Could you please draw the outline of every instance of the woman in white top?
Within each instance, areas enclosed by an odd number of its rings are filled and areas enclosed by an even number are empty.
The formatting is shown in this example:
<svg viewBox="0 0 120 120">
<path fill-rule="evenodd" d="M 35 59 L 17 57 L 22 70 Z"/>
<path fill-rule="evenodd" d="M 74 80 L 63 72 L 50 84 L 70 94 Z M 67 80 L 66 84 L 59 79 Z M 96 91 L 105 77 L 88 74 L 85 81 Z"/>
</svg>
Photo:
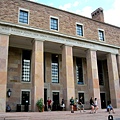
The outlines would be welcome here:
<svg viewBox="0 0 120 120">
<path fill-rule="evenodd" d="M 97 112 L 98 108 L 97 98 L 95 98 L 94 102 L 95 114 Z"/>
</svg>

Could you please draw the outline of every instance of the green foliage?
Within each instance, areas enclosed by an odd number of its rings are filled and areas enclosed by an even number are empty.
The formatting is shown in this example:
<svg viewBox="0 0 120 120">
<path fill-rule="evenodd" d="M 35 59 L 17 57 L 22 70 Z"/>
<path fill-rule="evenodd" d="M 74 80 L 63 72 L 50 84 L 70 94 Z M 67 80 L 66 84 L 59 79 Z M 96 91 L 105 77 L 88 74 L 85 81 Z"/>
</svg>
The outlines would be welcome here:
<svg viewBox="0 0 120 120">
<path fill-rule="evenodd" d="M 44 111 L 43 110 L 44 105 L 43 104 L 43 98 L 40 98 L 37 102 L 36 104 L 40 112 Z"/>
</svg>

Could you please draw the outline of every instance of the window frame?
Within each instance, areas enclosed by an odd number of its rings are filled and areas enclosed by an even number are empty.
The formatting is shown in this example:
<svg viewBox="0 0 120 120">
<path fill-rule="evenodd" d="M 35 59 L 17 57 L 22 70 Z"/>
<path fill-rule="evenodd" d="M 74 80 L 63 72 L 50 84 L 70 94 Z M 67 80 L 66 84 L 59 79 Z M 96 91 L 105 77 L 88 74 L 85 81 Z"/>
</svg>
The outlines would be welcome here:
<svg viewBox="0 0 120 120">
<path fill-rule="evenodd" d="M 84 78 L 84 72 L 83 63 L 83 59 L 79 57 L 76 57 L 76 79 L 77 85 L 85 85 Z M 77 70 L 78 64 L 77 63 L 77 59 L 81 59 L 82 64 L 81 62 L 82 68 L 82 77 L 83 81 L 79 83 L 77 75 Z M 80 76 L 80 75 L 79 74 L 79 76 Z M 79 80 L 80 80 L 80 79 L 79 78 Z"/>
<path fill-rule="evenodd" d="M 105 86 L 104 74 L 103 61 L 104 60 L 97 60 L 98 73 L 99 85 L 101 86 Z M 99 72 L 100 68 L 99 70 L 99 62 L 101 64 L 101 68 L 102 72 Z M 102 75 L 102 80 L 103 84 L 99 84 L 101 83 L 100 80 L 100 75 Z"/>
<path fill-rule="evenodd" d="M 76 35 L 82 37 L 84 37 L 84 25 L 81 23 L 76 22 Z M 78 26 L 82 26 L 82 35 L 79 35 L 77 31 Z"/>
<path fill-rule="evenodd" d="M 51 54 L 51 81 L 52 83 L 56 83 L 59 84 L 59 55 L 58 54 Z M 52 62 L 53 64 L 52 60 L 52 56 L 54 55 L 58 55 L 58 64 L 57 62 L 58 66 L 58 74 L 57 72 L 58 76 L 58 81 L 57 82 L 53 82 L 52 79 L 53 81 L 52 76 L 53 78 L 52 73 L 53 75 L 52 70 Z"/>
<path fill-rule="evenodd" d="M 59 31 L 59 18 L 58 17 L 50 16 L 50 30 L 57 31 Z M 56 19 L 58 23 L 57 24 L 57 30 L 55 29 L 51 29 L 51 19 Z"/>
<path fill-rule="evenodd" d="M 105 42 L 105 33 L 104 29 L 99 29 L 98 27 L 98 37 L 99 41 Z M 103 40 L 101 39 L 100 38 L 100 33 L 101 31 L 103 35 L 102 36 Z"/>
<path fill-rule="evenodd" d="M 32 82 L 32 78 L 31 74 L 32 70 L 32 65 L 31 67 L 32 62 L 31 57 L 32 57 L 32 53 L 31 52 L 30 61 L 30 74 L 29 78 L 30 76 L 30 81 L 23 81 L 22 76 L 23 78 L 23 73 L 22 75 L 23 69 L 23 51 L 28 51 L 32 52 L 29 50 L 24 49 L 22 50 L 21 59 L 21 80 L 20 78 L 22 84 L 23 83 L 31 83 Z"/>
<path fill-rule="evenodd" d="M 29 21 L 30 11 L 28 9 L 20 8 L 19 7 L 18 14 L 18 23 L 26 25 L 29 25 Z M 28 13 L 28 23 L 24 23 L 19 21 L 20 17 L 20 12 L 21 10 Z"/>
</svg>

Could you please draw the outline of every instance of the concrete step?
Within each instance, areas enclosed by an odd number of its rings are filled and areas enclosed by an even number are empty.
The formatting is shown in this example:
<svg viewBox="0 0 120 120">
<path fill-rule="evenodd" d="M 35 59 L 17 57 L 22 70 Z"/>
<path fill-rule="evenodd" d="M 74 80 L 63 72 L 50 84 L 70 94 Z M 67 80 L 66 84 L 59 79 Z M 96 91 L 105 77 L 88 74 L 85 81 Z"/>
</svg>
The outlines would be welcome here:
<svg viewBox="0 0 120 120">
<path fill-rule="evenodd" d="M 26 117 L 20 116 L 10 116 L 6 117 L 2 120 L 30 120 L 30 117 L 24 116 Z M 0 120 L 1 120 L 1 119 L 0 118 Z"/>
</svg>

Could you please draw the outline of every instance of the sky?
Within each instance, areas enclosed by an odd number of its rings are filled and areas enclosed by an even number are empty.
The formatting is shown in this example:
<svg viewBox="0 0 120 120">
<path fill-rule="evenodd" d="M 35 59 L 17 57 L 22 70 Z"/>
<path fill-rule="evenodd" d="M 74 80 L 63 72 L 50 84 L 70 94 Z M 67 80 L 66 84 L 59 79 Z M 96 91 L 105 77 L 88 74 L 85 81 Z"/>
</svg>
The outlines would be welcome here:
<svg viewBox="0 0 120 120">
<path fill-rule="evenodd" d="M 32 1 L 43 4 L 54 7 L 60 9 L 74 13 L 87 17 L 91 18 L 91 13 L 97 9 L 97 8 L 102 7 L 104 11 L 104 19 L 105 23 L 111 24 L 116 26 L 120 27 L 120 0 L 29 0 Z"/>
</svg>

